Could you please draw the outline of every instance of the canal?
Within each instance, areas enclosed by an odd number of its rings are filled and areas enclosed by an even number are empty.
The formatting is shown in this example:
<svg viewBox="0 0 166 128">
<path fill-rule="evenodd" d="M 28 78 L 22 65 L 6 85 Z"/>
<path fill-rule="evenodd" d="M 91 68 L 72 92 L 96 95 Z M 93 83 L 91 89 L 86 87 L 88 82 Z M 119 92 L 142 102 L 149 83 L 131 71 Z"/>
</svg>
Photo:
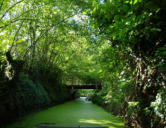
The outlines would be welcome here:
<svg viewBox="0 0 166 128">
<path fill-rule="evenodd" d="M 107 112 L 102 108 L 90 102 L 85 100 L 85 97 L 81 97 L 73 101 L 67 102 L 63 104 L 48 108 L 39 112 L 33 113 L 23 117 L 14 123 L 7 126 L 7 128 L 35 128 L 42 125 L 50 126 L 107 126 L 110 128 L 125 128 L 122 120 L 119 118 L 115 116 L 114 116 Z"/>
</svg>

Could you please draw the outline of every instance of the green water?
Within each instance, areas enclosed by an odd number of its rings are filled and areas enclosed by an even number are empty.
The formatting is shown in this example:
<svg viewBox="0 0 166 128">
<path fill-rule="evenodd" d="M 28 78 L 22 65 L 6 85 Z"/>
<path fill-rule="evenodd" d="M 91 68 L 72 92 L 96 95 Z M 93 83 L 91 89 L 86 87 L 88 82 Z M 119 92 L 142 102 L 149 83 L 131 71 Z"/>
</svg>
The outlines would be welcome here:
<svg viewBox="0 0 166 128">
<path fill-rule="evenodd" d="M 45 110 L 31 114 L 28 115 L 22 118 L 18 121 L 14 123 L 9 125 L 7 128 L 34 128 L 39 125 L 67 126 L 109 126 L 109 128 L 125 128 L 122 120 L 117 117 L 112 115 L 107 112 L 102 108 L 90 102 L 84 101 L 86 100 L 82 97 L 74 101 L 67 102 L 63 104 L 55 106 L 56 107 L 51 107 Z"/>
</svg>

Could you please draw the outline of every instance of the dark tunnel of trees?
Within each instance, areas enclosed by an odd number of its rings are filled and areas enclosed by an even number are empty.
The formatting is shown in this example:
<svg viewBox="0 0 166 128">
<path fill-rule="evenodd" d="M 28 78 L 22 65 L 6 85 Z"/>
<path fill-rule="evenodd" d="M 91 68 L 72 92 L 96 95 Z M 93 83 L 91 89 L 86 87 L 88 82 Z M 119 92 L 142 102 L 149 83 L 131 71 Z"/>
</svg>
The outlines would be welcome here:
<svg viewBox="0 0 166 128">
<path fill-rule="evenodd" d="M 0 3 L 0 125 L 5 124 L 13 120 L 17 117 L 27 114 L 27 113 L 71 100 L 78 96 L 77 91 L 66 87 L 66 84 L 72 79 L 82 81 L 79 83 L 100 83 L 103 88 L 94 90 L 90 98 L 95 103 L 103 107 L 111 113 L 120 116 L 124 119 L 125 125 L 131 128 L 164 128 L 166 125 L 166 34 L 166 0 L 62 0 L 1 0 Z"/>
</svg>

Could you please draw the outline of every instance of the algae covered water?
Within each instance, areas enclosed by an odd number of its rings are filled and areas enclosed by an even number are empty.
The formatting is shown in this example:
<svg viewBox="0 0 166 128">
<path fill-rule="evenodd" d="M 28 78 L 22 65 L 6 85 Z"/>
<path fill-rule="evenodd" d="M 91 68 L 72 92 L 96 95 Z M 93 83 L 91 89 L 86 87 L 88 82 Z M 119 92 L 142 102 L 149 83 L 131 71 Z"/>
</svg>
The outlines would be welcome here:
<svg viewBox="0 0 166 128">
<path fill-rule="evenodd" d="M 90 102 L 85 100 L 85 97 L 81 97 L 73 101 L 67 102 L 63 104 L 48 108 L 48 109 L 42 111 L 27 115 L 28 116 L 23 117 L 18 121 L 14 123 L 6 127 L 8 128 L 34 128 L 37 126 L 42 125 L 61 126 L 107 126 L 110 128 L 125 128 L 122 120 L 117 117 L 112 115 L 107 112 L 102 108 Z"/>
</svg>

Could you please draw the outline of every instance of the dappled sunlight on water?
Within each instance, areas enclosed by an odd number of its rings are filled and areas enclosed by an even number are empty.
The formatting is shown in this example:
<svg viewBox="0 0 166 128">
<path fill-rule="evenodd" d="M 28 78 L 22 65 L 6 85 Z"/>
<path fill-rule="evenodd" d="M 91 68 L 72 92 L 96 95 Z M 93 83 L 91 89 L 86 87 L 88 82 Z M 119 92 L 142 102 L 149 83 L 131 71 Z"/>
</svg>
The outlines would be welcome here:
<svg viewBox="0 0 166 128">
<path fill-rule="evenodd" d="M 124 126 L 122 122 L 119 121 L 118 123 L 113 121 L 107 120 L 101 120 L 87 119 L 89 120 L 85 119 L 80 119 L 79 121 L 80 123 L 93 124 L 103 126 L 108 126 L 110 128 L 123 128 L 123 126 Z"/>
</svg>

